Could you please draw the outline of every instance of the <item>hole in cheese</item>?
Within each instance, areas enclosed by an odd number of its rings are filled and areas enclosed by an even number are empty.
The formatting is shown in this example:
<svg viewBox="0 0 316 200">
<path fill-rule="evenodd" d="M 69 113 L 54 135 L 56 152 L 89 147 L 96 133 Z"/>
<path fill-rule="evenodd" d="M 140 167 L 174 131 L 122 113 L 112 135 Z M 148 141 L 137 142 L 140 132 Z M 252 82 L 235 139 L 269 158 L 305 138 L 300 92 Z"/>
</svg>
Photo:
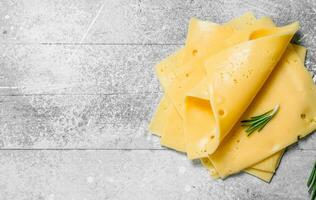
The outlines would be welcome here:
<svg viewBox="0 0 316 200">
<path fill-rule="evenodd" d="M 214 139 L 216 137 L 213 135 L 211 135 L 210 139 Z"/>
<path fill-rule="evenodd" d="M 192 55 L 195 56 L 198 52 L 199 51 L 195 49 L 192 51 Z"/>
<path fill-rule="evenodd" d="M 218 111 L 218 112 L 220 116 L 224 116 L 225 115 L 225 111 L 221 109 Z"/>
<path fill-rule="evenodd" d="M 301 119 L 305 119 L 306 118 L 306 114 L 303 113 L 300 115 Z"/>
</svg>

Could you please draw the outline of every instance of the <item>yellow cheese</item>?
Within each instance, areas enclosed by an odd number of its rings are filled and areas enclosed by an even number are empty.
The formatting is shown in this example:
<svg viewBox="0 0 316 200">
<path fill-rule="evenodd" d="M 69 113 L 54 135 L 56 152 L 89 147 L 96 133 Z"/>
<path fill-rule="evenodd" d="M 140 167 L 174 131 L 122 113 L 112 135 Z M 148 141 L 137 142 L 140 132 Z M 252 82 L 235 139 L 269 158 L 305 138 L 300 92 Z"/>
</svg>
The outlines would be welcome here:
<svg viewBox="0 0 316 200">
<path fill-rule="evenodd" d="M 249 138 L 239 123 L 235 125 L 229 136 L 221 145 L 214 154 L 210 156 L 211 161 L 219 175 L 222 177 L 238 172 L 268 157 L 297 141 L 297 139 L 305 136 L 316 128 L 316 90 L 313 82 L 300 59 L 291 45 L 290 45 L 283 56 L 283 58 L 265 84 L 242 118 L 245 119 L 263 112 L 272 108 L 277 104 L 281 107 L 276 116 L 262 129 L 260 133 L 254 133 Z"/>
<path fill-rule="evenodd" d="M 249 169 L 243 170 L 247 173 L 254 176 L 259 178 L 264 181 L 268 183 L 270 182 L 274 174 L 273 172 L 268 172 L 255 169 L 251 169 L 253 168 Z"/>
<path fill-rule="evenodd" d="M 197 48 L 198 53 L 192 56 L 200 57 L 197 59 L 192 58 L 190 62 L 185 63 L 182 67 L 178 68 L 174 71 L 172 84 L 168 85 L 168 87 L 164 87 L 168 97 L 176 108 L 178 112 L 171 116 L 175 116 L 166 120 L 170 121 L 180 121 L 180 119 L 176 119 L 174 117 L 178 117 L 182 120 L 184 112 L 184 103 L 185 97 L 187 92 L 206 75 L 203 65 L 204 60 L 203 57 L 208 56 L 215 53 L 220 50 L 226 46 L 227 47 L 243 40 L 247 39 L 254 30 L 267 26 L 266 24 L 271 24 L 268 18 L 261 19 L 254 23 L 249 23 L 252 25 L 247 25 L 247 31 L 241 31 L 245 37 L 236 37 L 228 42 L 229 37 L 227 37 L 228 33 L 232 34 L 232 29 L 227 26 L 222 27 L 220 26 L 209 25 L 213 28 L 213 32 L 209 31 L 212 28 L 202 28 L 208 25 L 200 21 L 195 20 L 191 20 L 191 24 L 199 24 L 201 34 L 203 37 L 203 31 L 206 30 L 214 35 L 214 39 L 209 39 L 209 41 L 202 42 L 201 40 L 199 43 L 201 45 L 206 44 L 210 44 L 215 43 L 216 45 L 209 46 L 208 48 Z M 189 158 L 195 158 L 191 156 L 195 149 L 187 148 L 191 143 L 191 142 L 186 145 L 186 151 Z M 174 130 L 165 128 L 165 134 L 164 132 L 162 137 L 167 137 L 167 134 L 173 134 L 180 129 Z M 164 142 L 168 140 L 163 139 L 161 143 L 162 145 L 170 147 L 177 150 L 174 146 L 169 146 Z M 235 29 L 233 29 L 234 34 L 239 32 Z M 186 141 L 190 141 L 186 136 Z M 191 28 L 196 26 L 190 25 Z M 192 29 L 197 32 L 199 30 Z M 197 33 L 193 34 L 197 37 Z M 190 39 L 189 38 L 187 43 L 189 43 Z M 178 141 L 182 140 L 179 137 Z M 182 136 L 177 133 L 176 135 Z M 198 156 L 199 158 L 203 156 Z M 183 123 L 186 125 L 186 122 Z"/>
<path fill-rule="evenodd" d="M 166 96 L 163 96 L 151 121 L 149 126 L 149 130 L 154 134 L 158 136 L 161 136 L 163 131 L 165 122 L 168 117 L 169 111 L 170 110 L 169 106 L 172 106 L 170 102 Z"/>
<path fill-rule="evenodd" d="M 172 81 L 174 81 L 175 75 L 176 70 L 179 69 L 182 63 L 189 60 L 194 60 L 195 58 L 205 54 L 206 53 L 202 53 L 207 50 L 210 52 L 210 50 L 214 51 L 209 44 L 205 46 L 205 42 L 201 41 L 201 37 L 202 38 L 212 41 L 218 40 L 218 36 L 222 37 L 228 35 L 227 33 L 223 34 L 218 33 L 228 32 L 232 35 L 231 31 L 242 27 L 241 21 L 244 21 L 244 27 L 252 25 L 255 27 L 261 27 L 268 26 L 265 24 L 271 24 L 271 20 L 267 18 L 258 20 L 255 24 L 253 21 L 254 17 L 250 14 L 246 14 L 240 18 L 242 20 L 236 19 L 229 23 L 234 29 L 228 26 L 223 28 L 220 26 L 212 23 L 200 21 L 195 19 L 191 20 L 189 32 L 189 36 L 187 42 L 188 48 L 184 49 L 192 49 L 196 48 L 200 52 L 195 55 L 191 55 L 183 56 L 184 53 L 189 51 L 181 50 L 169 58 L 163 61 L 157 66 L 156 70 L 161 83 L 165 88 L 169 86 Z M 174 121 L 179 123 L 173 124 L 169 123 L 168 127 L 160 122 L 158 124 L 159 117 L 157 119 L 154 117 L 151 124 L 150 129 L 156 128 L 156 130 L 151 130 L 162 136 L 161 144 L 179 151 L 184 151 L 183 142 L 181 142 L 181 145 L 173 146 L 169 146 L 176 143 L 173 141 L 169 141 L 169 139 L 174 138 L 177 142 L 185 140 L 180 132 L 184 129 L 179 129 L 181 117 L 178 113 L 173 113 L 165 117 L 165 121 Z M 159 114 L 160 110 L 165 111 L 170 109 L 171 110 L 167 113 L 176 112 L 175 110 L 170 108 L 168 109 L 165 108 L 164 103 L 159 105 L 157 113 L 154 115 L 157 116 L 165 116 L 166 112 Z M 204 69 L 200 67 L 201 70 L 194 71 L 198 81 L 201 75 L 205 75 Z M 199 46 L 194 46 L 195 42 L 201 45 Z M 158 131 L 162 132 L 160 131 L 164 129 L 164 133 L 157 133 Z M 212 40 L 209 35 L 215 35 Z M 217 42 L 219 47 L 221 46 L 221 43 Z M 174 136 L 179 136 L 182 138 L 177 138 Z M 161 129 L 157 130 L 158 126 Z M 239 40 L 236 37 L 235 40 Z M 169 136 L 170 133 L 173 136 Z M 217 35 L 213 33 L 214 31 Z M 233 22 L 236 21 L 236 24 Z"/>
<path fill-rule="evenodd" d="M 185 112 L 184 125 L 184 133 L 185 141 L 187 149 L 187 155 L 189 159 L 201 158 L 202 157 L 207 157 L 208 153 L 204 147 L 208 144 L 209 140 L 212 140 L 214 136 L 209 136 L 216 134 L 208 131 L 209 130 L 213 130 L 216 125 L 215 120 L 213 116 L 210 108 L 210 104 L 208 100 L 201 99 L 193 97 L 187 97 L 185 101 L 186 108 Z M 207 130 L 208 132 L 204 131 Z"/>
<path fill-rule="evenodd" d="M 170 93 L 175 101 L 179 104 L 178 107 L 181 107 L 183 103 L 181 99 L 183 94 L 191 87 L 193 90 L 200 85 L 208 85 L 210 90 L 209 97 L 211 105 L 204 103 L 203 107 L 199 108 L 197 103 L 191 103 L 195 98 L 187 98 L 184 115 L 184 128 L 186 141 L 191 141 L 187 146 L 187 154 L 189 159 L 205 157 L 214 152 L 234 124 L 252 100 L 276 64 L 283 53 L 286 46 L 297 29 L 297 23 L 278 29 L 272 27 L 266 28 L 262 30 L 270 30 L 274 34 L 247 42 L 222 51 L 209 59 L 206 65 L 208 73 L 206 83 L 199 83 L 198 80 L 203 80 L 205 75 L 202 68 L 200 70 L 201 62 L 195 62 L 194 70 L 190 72 L 186 72 L 185 77 L 177 78 L 176 87 L 171 86 Z M 239 95 L 238 91 L 244 87 L 248 87 L 245 94 Z M 268 52 L 264 55 L 258 54 L 262 49 Z M 252 88 L 248 86 L 248 81 L 253 81 Z M 192 118 L 199 118 L 199 123 L 195 125 L 196 121 Z M 200 126 L 199 133 L 195 130 Z M 200 97 L 206 94 L 205 92 L 199 95 Z M 251 34 L 255 30 L 250 29 Z M 229 99 L 235 99 L 231 102 Z M 189 90 L 188 95 L 191 95 Z"/>
<path fill-rule="evenodd" d="M 268 18 L 263 19 L 260 25 L 255 28 L 254 24 L 257 23 L 253 15 L 249 13 L 222 26 L 209 22 L 205 22 L 194 19 L 191 20 L 188 36 L 186 43 L 185 48 L 179 50 L 157 65 L 156 70 L 160 81 L 167 95 L 163 96 L 155 114 L 150 124 L 149 129 L 155 134 L 162 137 L 161 141 L 162 145 L 184 152 L 189 148 L 189 152 L 195 151 L 194 145 L 198 144 L 198 150 L 207 151 L 211 152 L 212 143 L 208 142 L 216 137 L 214 135 L 221 133 L 219 119 L 215 118 L 220 113 L 214 113 L 211 108 L 209 99 L 215 98 L 213 84 L 209 83 L 215 78 L 211 76 L 219 73 L 214 68 L 208 69 L 208 74 L 207 78 L 204 68 L 199 67 L 203 65 L 205 59 L 218 52 L 245 41 L 250 40 L 284 34 L 289 30 L 271 29 L 273 25 L 272 21 Z M 281 158 L 284 150 L 280 149 L 280 151 L 276 152 L 265 159 L 264 158 L 243 171 L 256 176 L 266 181 L 270 181 Z M 209 169 L 213 177 L 223 177 L 222 170 L 218 171 L 211 162 L 209 158 L 201 158 L 202 164 Z M 192 116 L 194 120 L 190 120 L 192 132 L 195 132 L 197 140 L 193 141 L 184 136 L 184 131 L 187 127 L 186 115 Z M 306 48 L 296 47 L 295 50 L 300 57 L 305 56 Z M 173 97 L 171 88 L 176 88 L 174 91 L 179 93 Z M 185 78 L 191 78 L 191 82 L 186 83 Z M 305 119 L 306 115 L 304 114 L 300 116 Z M 203 124 L 199 119 L 205 119 Z M 203 132 L 205 130 L 211 130 L 207 133 Z M 216 163 L 211 156 L 212 162 Z M 223 74 L 228 72 L 225 69 Z M 273 60 L 278 60 L 274 56 Z M 202 140 L 207 136 L 207 140 Z M 228 140 L 226 137 L 225 144 Z M 181 94 L 181 90 L 185 92 Z M 193 144 L 193 148 L 189 146 Z M 216 40 L 216 45 L 213 45 Z"/>
<path fill-rule="evenodd" d="M 201 158 L 200 160 L 203 166 L 207 169 L 208 169 L 209 172 L 212 178 L 217 179 L 219 178 L 219 176 L 217 172 L 211 162 L 209 158 L 205 157 L 207 158 Z"/>
<path fill-rule="evenodd" d="M 199 48 L 195 46 L 191 53 L 197 57 L 197 59 L 192 59 L 188 62 L 184 63 L 182 67 L 175 70 L 174 77 L 172 84 L 168 85 L 170 87 L 164 87 L 166 93 L 182 117 L 184 114 L 184 102 L 186 94 L 200 81 L 205 77 L 205 73 L 204 64 L 206 58 L 212 55 L 216 54 L 224 49 L 235 45 L 239 43 L 247 41 L 255 30 L 261 30 L 263 26 L 266 26 L 266 24 L 261 22 L 268 19 L 261 19 L 254 23 L 253 23 L 244 30 L 238 30 L 234 29 L 230 26 L 226 25 L 218 26 L 212 26 L 212 31 L 208 31 L 212 34 L 212 37 L 208 37 L 207 40 L 198 42 L 200 46 Z M 200 22 L 192 19 L 191 24 L 200 23 Z M 206 25 L 203 23 L 198 26 L 198 28 Z M 202 31 L 210 29 L 203 29 L 201 28 Z M 194 26 L 190 24 L 190 27 Z M 201 37 L 200 40 L 205 37 Z"/>
<path fill-rule="evenodd" d="M 280 151 L 254 165 L 249 168 L 245 169 L 244 171 L 261 179 L 267 182 L 269 182 L 272 178 L 276 169 L 277 168 L 284 153 L 284 149 Z M 214 178 L 219 178 L 219 176 L 214 167 L 209 159 L 210 158 L 202 158 L 201 161 L 202 165 L 207 168 L 210 172 L 211 176 Z M 298 55 L 303 63 L 305 62 L 306 50 L 307 49 L 303 47 L 298 45 L 293 45 L 295 51 Z M 196 88 L 192 93 L 194 97 L 198 97 L 201 92 L 201 91 L 205 90 L 206 92 L 207 88 L 205 86 L 201 85 L 200 84 L 200 89 Z M 208 98 L 204 96 L 206 99 Z M 266 172 L 268 173 L 263 173 Z"/>
<path fill-rule="evenodd" d="M 224 31 L 230 32 L 241 24 L 241 21 L 244 21 L 244 24 L 251 24 L 254 17 L 248 17 L 253 15 L 248 13 L 240 17 L 241 20 L 235 19 L 229 23 L 234 24 L 234 20 L 238 22 L 233 28 L 229 27 L 223 27 L 214 24 L 210 22 L 206 22 L 195 19 L 190 20 L 189 32 L 189 36 L 186 43 L 187 48 L 186 47 L 170 57 L 165 60 L 156 67 L 156 71 L 164 90 L 168 90 L 169 86 L 174 80 L 177 74 L 178 68 L 185 68 L 185 66 L 179 67 L 185 62 L 190 62 L 198 59 L 205 54 L 202 50 L 202 46 L 206 44 L 210 47 L 211 42 L 200 40 L 204 38 L 211 41 L 215 41 L 208 35 L 212 35 L 217 39 L 219 34 L 218 32 L 220 29 L 221 33 L 226 32 Z M 163 127 L 159 129 L 164 131 L 160 135 L 162 136 L 161 140 L 161 144 L 167 147 L 172 148 L 178 151 L 184 151 L 185 148 L 184 143 L 183 128 L 180 127 L 182 123 L 183 125 L 182 118 L 178 111 L 174 108 L 174 104 L 170 105 L 169 103 L 168 113 L 168 117 L 164 120 L 168 123 L 164 124 L 159 123 L 154 123 L 155 119 L 151 122 L 157 126 L 161 125 Z M 193 49 L 191 54 L 184 56 L 187 52 L 191 52 L 191 50 L 186 50 L 194 47 L 190 44 L 194 42 L 193 41 L 198 42 L 199 46 L 198 52 L 193 53 Z M 203 70 L 203 74 L 205 74 L 204 69 L 199 68 Z M 218 46 L 222 46 L 219 43 Z M 203 48 L 207 50 L 209 48 Z M 169 96 L 166 97 L 169 99 Z M 159 113 L 155 115 L 159 115 Z"/>
<path fill-rule="evenodd" d="M 174 106 L 170 106 L 169 109 L 168 118 L 164 127 L 163 133 L 160 142 L 162 146 L 165 146 L 181 152 L 185 152 L 186 149 L 183 134 L 183 122 L 177 111 Z"/>
<path fill-rule="evenodd" d="M 247 169 L 254 169 L 262 171 L 271 172 L 275 172 L 275 171 L 278 166 L 283 155 L 285 150 L 282 150 L 265 159 Z"/>
<path fill-rule="evenodd" d="M 259 178 L 260 179 L 265 181 L 266 182 L 270 182 L 273 176 L 281 158 L 279 154 L 278 153 L 270 157 L 264 161 L 262 161 L 262 164 L 269 164 L 267 163 L 274 164 L 272 163 L 276 160 L 271 160 L 270 158 L 276 157 L 278 158 L 277 162 L 273 163 L 275 164 L 275 168 L 273 168 L 273 171 L 267 171 L 268 168 L 262 168 L 265 170 L 258 169 L 254 166 L 243 170 L 245 172 Z M 218 173 L 214 167 L 211 162 L 208 158 L 202 158 L 201 161 L 202 165 L 206 168 L 207 168 L 212 178 L 216 179 L 220 178 L 219 174 Z"/>
<path fill-rule="evenodd" d="M 233 29 L 242 28 L 256 20 L 252 13 L 246 13 L 244 15 L 229 22 L 229 26 L 223 28 L 223 27 L 214 23 L 206 21 L 202 21 L 194 18 L 190 21 L 186 47 L 179 50 L 156 65 L 156 73 L 162 86 L 163 86 L 164 90 L 174 81 L 176 70 L 191 60 L 195 60 L 200 58 L 203 52 L 212 47 L 213 43 L 204 43 L 207 41 L 215 40 L 217 36 L 214 37 L 215 30 L 222 29 L 222 33 L 226 31 L 227 35 L 232 33 Z M 149 126 L 149 130 L 155 134 L 161 136 L 165 125 L 161 121 L 164 117 L 167 122 L 166 114 L 170 109 L 166 108 L 173 105 L 169 105 L 169 100 L 164 96 L 158 106 L 157 110 L 151 121 Z"/>
<path fill-rule="evenodd" d="M 304 65 L 305 62 L 306 52 L 307 51 L 305 47 L 298 45 L 292 44 L 293 47 L 296 53 Z"/>
<path fill-rule="evenodd" d="M 169 87 L 169 86 L 172 82 L 174 78 L 175 77 L 174 72 L 177 68 L 180 68 L 183 64 L 183 63 L 187 62 L 187 59 L 189 59 L 185 54 L 185 50 L 186 49 L 182 48 L 166 58 L 167 59 L 162 60 L 159 64 L 156 65 L 155 70 L 156 68 L 156 73 L 161 84 L 164 90 Z"/>
<path fill-rule="evenodd" d="M 214 130 L 210 131 L 210 140 L 206 147 L 206 151 L 211 154 L 217 149 L 220 143 L 225 137 L 252 101 L 272 71 L 283 54 L 288 44 L 298 28 L 298 23 L 294 23 L 290 25 L 282 28 L 273 28 L 264 30 L 264 36 L 233 47 L 218 54 L 210 58 L 205 65 L 207 72 L 207 76 L 209 87 L 209 91 L 211 106 L 216 123 Z M 256 38 L 260 35 L 256 33 Z"/>
</svg>

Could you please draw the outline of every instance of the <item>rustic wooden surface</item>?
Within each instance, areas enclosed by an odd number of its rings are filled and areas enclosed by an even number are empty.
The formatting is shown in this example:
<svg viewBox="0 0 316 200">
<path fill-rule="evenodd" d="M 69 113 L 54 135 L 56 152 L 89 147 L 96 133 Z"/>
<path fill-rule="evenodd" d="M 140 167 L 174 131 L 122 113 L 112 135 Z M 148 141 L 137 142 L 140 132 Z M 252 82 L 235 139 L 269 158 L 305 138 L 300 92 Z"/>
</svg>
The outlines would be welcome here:
<svg viewBox="0 0 316 200">
<path fill-rule="evenodd" d="M 158 102 L 162 92 L 153 70 L 154 64 L 183 45 L 189 18 L 193 16 L 220 23 L 226 21 L 247 11 L 252 11 L 259 17 L 265 15 L 271 16 L 279 25 L 286 24 L 296 20 L 300 20 L 302 43 L 309 49 L 306 64 L 311 73 L 316 75 L 316 0 L 261 0 L 257 1 L 245 0 L 228 1 L 200 0 L 183 1 L 179 0 L 46 0 L 0 0 L 0 199 L 7 200 L 77 199 L 86 200 L 125 199 L 291 199 L 308 199 L 305 181 L 316 157 L 316 134 L 301 141 L 287 152 L 276 175 L 269 185 L 251 176 L 243 174 L 233 176 L 224 181 L 213 181 L 198 162 L 187 161 L 183 155 L 160 147 L 158 138 L 151 136 L 147 129 L 147 125 Z"/>
</svg>

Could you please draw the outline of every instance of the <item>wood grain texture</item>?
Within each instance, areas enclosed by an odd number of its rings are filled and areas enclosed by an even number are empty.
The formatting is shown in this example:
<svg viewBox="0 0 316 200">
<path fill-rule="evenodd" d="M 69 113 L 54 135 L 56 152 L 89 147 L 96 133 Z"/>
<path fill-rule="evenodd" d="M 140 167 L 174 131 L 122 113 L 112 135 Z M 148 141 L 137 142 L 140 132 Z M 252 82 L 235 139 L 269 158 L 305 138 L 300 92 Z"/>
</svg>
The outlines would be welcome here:
<svg viewBox="0 0 316 200">
<path fill-rule="evenodd" d="M 265 183 L 252 176 L 244 174 L 234 176 L 223 181 L 219 180 L 212 180 L 205 169 L 199 164 L 183 159 L 183 155 L 170 151 L 152 151 L 148 150 L 138 151 L 102 151 L 0 151 L 0 196 L 1 200 L 24 199 L 56 199 L 60 200 L 79 199 L 92 199 L 96 200 L 113 199 L 119 200 L 128 199 L 162 199 L 166 200 L 201 199 L 213 199 L 230 200 L 234 199 L 251 200 L 263 200 L 267 199 L 274 200 L 286 199 L 293 200 L 301 200 L 308 199 L 305 181 L 308 177 L 308 173 L 313 164 L 311 158 L 315 158 L 315 151 L 291 151 L 286 154 L 276 175 L 270 184 Z"/>
<path fill-rule="evenodd" d="M 212 181 L 199 163 L 193 163 L 185 159 L 183 155 L 160 147 L 158 138 L 151 136 L 147 129 L 147 125 L 162 94 L 158 81 L 154 74 L 154 65 L 184 44 L 188 22 L 191 16 L 220 23 L 224 22 L 247 11 L 252 11 L 259 17 L 266 15 L 271 17 L 277 24 L 282 25 L 298 20 L 301 25 L 300 35 L 302 44 L 308 48 L 306 64 L 316 82 L 316 0 L 260 0 L 256 1 L 246 0 L 164 0 L 158 1 L 148 0 L 3 0 L 0 3 L 0 149 L 0 199 L 9 200 L 76 199 L 200 199 L 308 199 L 305 183 L 308 174 L 316 157 L 316 145 L 315 134 L 301 141 L 287 152 L 276 175 L 271 184 L 266 184 L 248 175 L 237 175 L 222 181 Z"/>
<path fill-rule="evenodd" d="M 138 93 L 140 94 L 100 95 L 48 95 L 14 96 L 0 97 L 0 140 L 1 148 L 83 148 L 94 149 L 98 148 L 105 149 L 155 149 L 160 148 L 158 139 L 150 134 L 147 127 L 153 111 L 158 101 L 161 94 L 157 93 Z"/>
<path fill-rule="evenodd" d="M 154 72 L 154 65 L 180 47 L 179 45 L 100 45 L 93 46 L 87 45 L 82 46 L 72 45 L 0 45 L 0 64 L 1 68 L 0 75 L 0 95 L 19 95 L 42 94 L 117 94 L 157 92 L 161 91 L 159 84 Z"/>
<path fill-rule="evenodd" d="M 158 137 L 152 136 L 148 131 L 148 124 L 162 94 L 160 93 L 138 93 L 134 94 L 90 95 L 39 95 L 17 96 L 0 96 L 0 148 L 4 149 L 13 148 L 25 148 L 44 149 L 49 148 L 53 149 L 58 148 L 64 149 L 65 148 L 72 149 L 76 148 L 101 149 L 161 149 L 159 142 Z M 315 149 L 315 143 L 314 136 L 310 136 L 299 143 L 299 149 Z"/>
</svg>

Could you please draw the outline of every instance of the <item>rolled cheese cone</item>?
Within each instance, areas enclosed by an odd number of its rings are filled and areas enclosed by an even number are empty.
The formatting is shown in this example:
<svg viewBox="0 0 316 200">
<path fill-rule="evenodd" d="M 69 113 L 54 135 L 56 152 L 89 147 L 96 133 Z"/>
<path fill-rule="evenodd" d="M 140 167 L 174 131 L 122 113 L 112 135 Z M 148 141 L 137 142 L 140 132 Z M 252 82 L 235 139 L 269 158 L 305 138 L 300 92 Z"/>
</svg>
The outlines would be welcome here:
<svg viewBox="0 0 316 200">
<path fill-rule="evenodd" d="M 304 137 L 316 129 L 316 88 L 310 75 L 304 67 L 299 56 L 291 45 L 289 45 L 282 59 L 247 110 L 240 119 L 247 119 L 252 116 L 255 116 L 274 107 L 277 103 L 280 108 L 278 112 L 270 122 L 259 132 L 254 133 L 249 137 L 242 126 L 238 122 L 234 127 L 228 137 L 224 140 L 216 151 L 209 157 L 219 176 L 223 178 L 227 176 L 238 172 L 268 157 L 294 143 L 300 138 Z"/>
<path fill-rule="evenodd" d="M 282 150 L 259 162 L 243 170 L 244 171 L 265 181 L 268 182 L 271 180 L 277 168 L 284 153 L 285 149 L 282 149 Z M 189 93 L 194 97 L 208 100 L 208 97 L 204 95 L 205 91 L 207 91 L 206 82 L 204 79 L 203 84 L 200 84 Z M 219 175 L 215 168 L 208 157 L 201 159 L 202 165 L 209 170 L 210 173 L 213 178 L 219 178 Z M 293 45 L 293 47 L 296 53 L 300 59 L 303 64 L 305 62 L 306 52 L 306 48 L 302 46 L 297 45 Z M 282 59 L 287 59 L 283 57 Z M 201 93 L 203 94 L 201 97 Z M 266 172 L 268 173 L 263 173 Z"/>
<path fill-rule="evenodd" d="M 201 59 L 204 54 L 204 58 L 210 50 L 212 45 L 211 41 L 215 41 L 215 38 L 227 36 L 233 33 L 235 29 L 241 29 L 250 26 L 256 20 L 252 13 L 246 13 L 244 15 L 229 22 L 230 25 L 223 28 L 219 25 L 209 22 L 199 20 L 193 18 L 190 22 L 186 46 L 164 60 L 156 66 L 156 72 L 159 78 L 161 84 L 166 91 L 177 76 L 177 70 L 183 66 L 183 63 L 186 63 Z M 150 124 L 149 129 L 157 135 L 162 136 L 161 140 L 161 144 L 170 148 L 180 151 L 184 151 L 184 145 L 183 147 L 184 140 L 182 124 L 182 117 L 175 108 L 168 97 L 165 95 L 161 100 Z M 192 48 L 198 51 L 198 53 L 194 55 Z M 224 34 L 218 34 L 218 31 L 225 32 Z"/>
<path fill-rule="evenodd" d="M 206 152 L 210 154 L 214 153 L 220 144 L 238 121 L 241 116 L 245 111 L 259 91 L 282 56 L 294 34 L 298 30 L 299 26 L 297 22 L 281 28 L 264 29 L 254 32 L 250 37 L 251 40 L 223 51 L 213 56 L 205 62 L 205 67 L 207 74 L 209 92 L 212 111 L 215 121 L 215 127 L 206 146 Z"/>
</svg>

